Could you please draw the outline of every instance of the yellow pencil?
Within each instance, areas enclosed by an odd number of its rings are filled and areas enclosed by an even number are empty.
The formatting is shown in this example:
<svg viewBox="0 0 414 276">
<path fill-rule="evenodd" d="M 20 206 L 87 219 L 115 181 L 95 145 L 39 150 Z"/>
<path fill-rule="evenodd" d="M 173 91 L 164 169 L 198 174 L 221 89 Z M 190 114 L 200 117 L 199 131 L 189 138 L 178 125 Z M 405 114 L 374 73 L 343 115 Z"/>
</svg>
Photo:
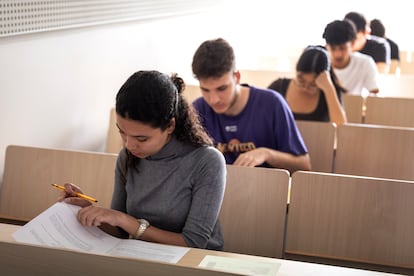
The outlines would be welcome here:
<svg viewBox="0 0 414 276">
<path fill-rule="evenodd" d="M 94 198 L 78 192 L 77 192 L 74 194 L 78 197 L 94 202 L 98 202 L 97 199 Z M 66 189 L 62 186 L 57 184 L 51 184 L 52 186 L 56 188 L 64 191 Z"/>
</svg>

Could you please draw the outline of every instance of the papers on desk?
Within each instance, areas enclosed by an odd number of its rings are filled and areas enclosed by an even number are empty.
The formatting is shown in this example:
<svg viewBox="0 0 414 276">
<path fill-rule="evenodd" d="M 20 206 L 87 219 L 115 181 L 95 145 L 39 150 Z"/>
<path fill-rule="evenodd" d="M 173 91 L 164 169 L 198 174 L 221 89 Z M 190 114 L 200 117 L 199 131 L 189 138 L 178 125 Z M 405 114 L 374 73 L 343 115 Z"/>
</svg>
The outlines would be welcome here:
<svg viewBox="0 0 414 276">
<path fill-rule="evenodd" d="M 239 259 L 227 257 L 215 256 L 208 255 L 203 258 L 199 266 L 207 269 L 216 270 L 227 272 L 236 273 L 241 275 L 260 276 L 265 276 L 276 275 L 281 265 L 280 263 L 274 262 L 270 262 L 254 260 L 243 259 Z"/>
<path fill-rule="evenodd" d="M 73 250 L 98 254 L 106 254 L 116 256 L 142 259 L 172 263 L 176 263 L 188 252 L 189 248 L 165 245 L 129 239 L 120 239 L 112 236 L 106 233 L 97 227 L 86 227 L 81 225 L 76 218 L 77 213 L 80 207 L 60 202 L 53 205 L 45 211 L 12 234 L 13 238 L 18 242 L 44 246 L 63 248 Z"/>
</svg>

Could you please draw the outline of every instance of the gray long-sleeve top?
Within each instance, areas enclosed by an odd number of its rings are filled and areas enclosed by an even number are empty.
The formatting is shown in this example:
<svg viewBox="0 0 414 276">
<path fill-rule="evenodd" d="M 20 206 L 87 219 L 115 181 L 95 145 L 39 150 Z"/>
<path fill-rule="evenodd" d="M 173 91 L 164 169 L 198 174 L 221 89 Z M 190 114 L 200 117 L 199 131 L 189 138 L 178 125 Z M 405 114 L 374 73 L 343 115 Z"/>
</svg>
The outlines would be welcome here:
<svg viewBox="0 0 414 276">
<path fill-rule="evenodd" d="M 159 152 L 152 156 L 140 160 L 137 169 L 130 166 L 125 176 L 126 152 L 124 148 L 120 153 L 117 162 L 115 174 L 115 184 L 111 207 L 117 210 L 125 212 L 138 219 L 143 218 L 149 221 L 151 225 L 161 229 L 182 234 L 187 244 L 191 247 L 219 250 L 223 249 L 223 239 L 218 218 L 225 190 L 226 176 L 226 167 L 223 155 L 213 147 L 205 146 L 196 148 L 172 138 Z"/>
</svg>

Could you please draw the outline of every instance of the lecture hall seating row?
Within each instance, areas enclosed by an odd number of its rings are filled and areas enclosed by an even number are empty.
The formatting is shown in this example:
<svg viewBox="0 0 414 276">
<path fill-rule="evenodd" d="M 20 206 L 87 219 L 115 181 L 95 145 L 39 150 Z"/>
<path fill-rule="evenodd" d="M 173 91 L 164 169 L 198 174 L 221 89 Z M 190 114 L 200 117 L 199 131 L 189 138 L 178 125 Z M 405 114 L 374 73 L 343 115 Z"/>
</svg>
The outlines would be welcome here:
<svg viewBox="0 0 414 276">
<path fill-rule="evenodd" d="M 384 266 L 406 270 L 414 269 L 414 222 L 411 217 L 414 206 L 414 181 L 409 181 L 316 172 L 297 171 L 290 177 L 288 171 L 280 169 L 258 168 L 250 168 L 228 165 L 227 185 L 220 218 L 225 242 L 225 251 L 229 252 L 277 258 L 282 258 L 286 255 L 319 257 L 325 259 L 350 261 L 357 267 L 362 264 Z M 82 186 L 85 192 L 98 198 L 100 206 L 109 207 L 112 191 L 116 155 L 112 154 L 58 149 L 50 149 L 11 145 L 6 149 L 6 159 L 3 183 L 0 195 L 0 217 L 24 221 L 30 220 L 55 202 L 58 191 L 51 188 L 50 183 L 72 181 Z M 291 188 L 289 205 L 287 204 L 289 184 Z"/>
<path fill-rule="evenodd" d="M 337 126 L 333 123 L 309 121 L 297 121 L 297 125 L 307 146 L 311 159 L 313 171 L 324 172 L 329 172 L 398 179 L 410 180 L 414 180 L 414 170 L 412 165 L 414 161 L 414 128 L 385 126 L 365 124 L 354 124 L 350 123 Z M 114 119 L 115 113 L 112 108 L 107 141 L 106 151 L 112 153 L 118 153 L 123 146 L 121 138 L 115 125 Z"/>
<path fill-rule="evenodd" d="M 286 72 L 294 72 L 296 67 L 297 62 L 303 50 L 302 48 L 297 48 L 295 49 L 290 49 L 282 55 L 278 56 L 264 56 L 259 59 L 254 63 L 249 65 L 248 68 L 253 68 L 258 71 L 276 71 L 281 73 Z M 414 74 L 414 52 L 410 51 L 406 51 L 400 50 L 400 61 L 391 60 L 390 69 L 387 75 L 392 76 L 409 75 Z"/>
<path fill-rule="evenodd" d="M 353 123 L 359 123 L 391 126 L 406 127 L 414 127 L 414 97 L 400 98 L 402 97 L 382 97 L 372 96 L 364 97 L 357 95 L 348 95 L 344 94 L 342 98 L 345 111 L 347 116 L 348 122 Z M 414 94 L 414 87 L 413 89 L 413 96 Z M 414 84 L 414 78 L 413 80 L 413 86 Z"/>
<path fill-rule="evenodd" d="M 382 79 L 382 84 L 385 87 L 381 97 L 373 96 L 369 96 L 365 98 L 361 96 L 357 95 L 344 94 L 342 98 L 345 111 L 347 115 L 348 122 L 353 123 L 361 123 L 408 127 L 414 127 L 414 75 L 410 76 L 399 77 L 391 76 L 384 76 Z M 242 70 L 242 83 L 244 79 L 249 83 L 253 83 L 248 80 L 255 80 L 252 82 L 260 87 L 266 87 L 270 84 L 269 80 L 273 80 L 280 77 L 294 77 L 292 73 L 268 71 L 246 70 Z M 183 94 L 190 103 L 201 95 L 200 88 L 196 85 L 187 85 Z M 406 94 L 401 93 L 399 94 L 392 93 L 392 91 L 402 91 Z"/>
</svg>

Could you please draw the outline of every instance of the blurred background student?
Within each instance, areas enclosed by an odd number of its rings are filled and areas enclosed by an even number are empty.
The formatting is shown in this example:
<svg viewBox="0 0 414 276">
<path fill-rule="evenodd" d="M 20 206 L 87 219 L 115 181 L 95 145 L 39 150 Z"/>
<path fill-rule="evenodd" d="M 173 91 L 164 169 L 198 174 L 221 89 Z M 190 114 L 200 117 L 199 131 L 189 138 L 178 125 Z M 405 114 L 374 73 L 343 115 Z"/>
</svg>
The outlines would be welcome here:
<svg viewBox="0 0 414 276">
<path fill-rule="evenodd" d="M 296 77 L 292 79 L 288 78 L 280 78 L 274 81 L 268 88 L 275 90 L 285 97 L 293 113 L 295 120 L 304 120 L 333 122 L 337 124 L 342 124 L 347 122 L 346 115 L 341 102 L 341 93 L 345 91 L 340 84 L 330 64 L 329 56 L 326 50 L 320 46 L 308 46 L 301 55 L 296 65 Z"/>
<path fill-rule="evenodd" d="M 374 19 L 370 21 L 370 23 L 371 35 L 375 35 L 376 36 L 381 37 L 387 40 L 390 46 L 391 54 L 391 60 L 390 73 L 395 73 L 395 69 L 399 66 L 400 58 L 399 47 L 397 43 L 389 38 L 386 34 L 386 30 L 385 27 L 382 22 L 378 19 Z"/>
</svg>

